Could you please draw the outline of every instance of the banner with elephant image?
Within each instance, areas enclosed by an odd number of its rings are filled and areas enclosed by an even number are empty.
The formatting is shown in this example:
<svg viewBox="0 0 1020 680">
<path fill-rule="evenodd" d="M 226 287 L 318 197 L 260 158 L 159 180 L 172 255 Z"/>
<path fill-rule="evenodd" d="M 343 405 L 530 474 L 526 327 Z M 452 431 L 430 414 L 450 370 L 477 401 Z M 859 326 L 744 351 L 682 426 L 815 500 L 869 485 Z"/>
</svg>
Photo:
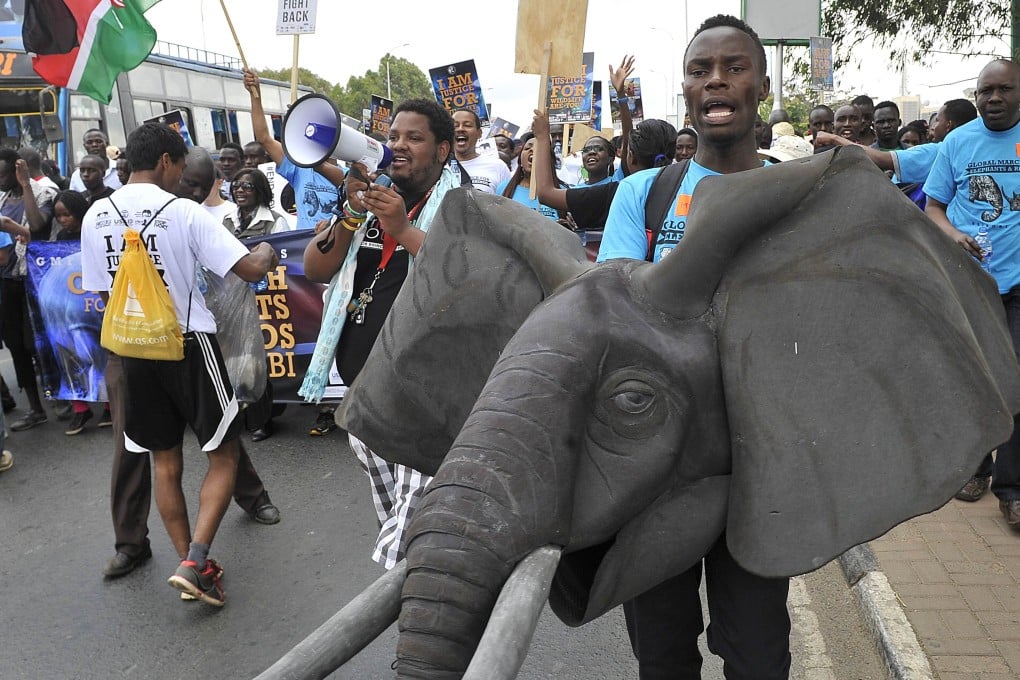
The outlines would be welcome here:
<svg viewBox="0 0 1020 680">
<path fill-rule="evenodd" d="M 104 303 L 100 295 L 82 289 L 80 243 L 76 241 L 33 241 L 27 247 L 27 297 L 37 359 L 37 369 L 44 396 L 49 399 L 101 402 L 107 400 L 105 383 L 103 379 L 108 352 L 99 345 Z"/>
</svg>

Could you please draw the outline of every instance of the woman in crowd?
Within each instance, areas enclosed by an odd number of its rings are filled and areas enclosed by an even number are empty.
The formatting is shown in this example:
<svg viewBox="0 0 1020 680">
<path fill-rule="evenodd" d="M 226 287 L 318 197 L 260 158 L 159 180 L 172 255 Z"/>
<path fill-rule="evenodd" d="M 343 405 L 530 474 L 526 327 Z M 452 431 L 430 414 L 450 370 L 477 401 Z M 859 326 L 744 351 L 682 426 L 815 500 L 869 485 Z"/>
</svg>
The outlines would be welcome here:
<svg viewBox="0 0 1020 680">
<path fill-rule="evenodd" d="M 528 206 L 554 221 L 562 218 L 558 210 L 531 198 L 529 192 L 532 179 L 532 171 L 535 149 L 535 137 L 530 131 L 521 136 L 522 144 L 522 150 L 519 157 L 519 165 L 509 179 L 501 184 L 497 189 L 498 194 Z M 547 151 L 550 159 L 551 167 L 555 167 L 555 156 L 550 145 Z M 566 188 L 565 184 L 554 175 L 554 182 L 557 188 Z"/>
<path fill-rule="evenodd" d="M 583 167 L 586 172 L 586 178 L 573 187 L 577 188 L 600 185 L 615 181 L 613 162 L 617 151 L 611 141 L 597 135 L 588 139 L 581 151 Z"/>
<path fill-rule="evenodd" d="M 230 186 L 231 199 L 238 207 L 237 213 L 226 216 L 224 224 L 240 239 L 263 236 L 290 230 L 289 224 L 284 216 L 270 207 L 273 200 L 272 190 L 266 176 L 257 169 L 245 168 L 236 174 Z"/>
<path fill-rule="evenodd" d="M 80 241 L 82 222 L 90 204 L 88 200 L 80 193 L 75 191 L 63 191 L 57 195 L 54 201 L 54 218 L 59 228 L 54 240 L 63 240 Z M 77 400 L 71 400 L 73 415 L 65 434 L 69 436 L 77 435 L 84 430 L 87 423 L 93 416 L 93 412 L 85 401 Z M 112 427 L 112 420 L 108 402 L 104 407 L 103 413 L 97 424 L 98 427 Z"/>
<path fill-rule="evenodd" d="M 683 128 L 677 134 L 674 159 L 677 162 L 693 158 L 697 150 L 698 144 L 698 140 L 697 133 L 691 128 Z"/>
</svg>

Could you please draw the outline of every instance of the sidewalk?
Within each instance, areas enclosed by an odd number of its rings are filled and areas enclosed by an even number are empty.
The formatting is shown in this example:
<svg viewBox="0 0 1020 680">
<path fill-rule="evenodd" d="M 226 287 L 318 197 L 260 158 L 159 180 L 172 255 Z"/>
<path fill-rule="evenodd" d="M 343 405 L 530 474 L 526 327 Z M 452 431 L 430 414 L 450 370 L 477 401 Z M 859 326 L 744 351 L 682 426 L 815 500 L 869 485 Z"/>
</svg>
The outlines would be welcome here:
<svg viewBox="0 0 1020 680">
<path fill-rule="evenodd" d="M 998 500 L 989 492 L 976 504 L 953 500 L 939 510 L 904 523 L 869 544 L 930 664 L 930 676 L 939 680 L 1002 680 L 1020 678 L 1020 533 L 1009 528 L 998 508 Z M 892 677 L 923 678 L 928 672 L 910 672 L 899 674 L 892 668 Z"/>
</svg>

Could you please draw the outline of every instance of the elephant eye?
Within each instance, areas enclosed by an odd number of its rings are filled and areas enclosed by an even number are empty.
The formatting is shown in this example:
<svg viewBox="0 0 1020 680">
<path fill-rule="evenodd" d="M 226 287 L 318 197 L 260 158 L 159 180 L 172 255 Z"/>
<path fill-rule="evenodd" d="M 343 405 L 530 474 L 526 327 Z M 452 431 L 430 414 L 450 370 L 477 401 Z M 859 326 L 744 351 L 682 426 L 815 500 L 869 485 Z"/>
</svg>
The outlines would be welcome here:
<svg viewBox="0 0 1020 680">
<path fill-rule="evenodd" d="M 614 405 L 623 412 L 635 415 L 643 413 L 650 408 L 654 401 L 655 394 L 649 390 L 647 386 L 641 385 L 632 380 L 619 386 L 611 398 Z"/>
</svg>

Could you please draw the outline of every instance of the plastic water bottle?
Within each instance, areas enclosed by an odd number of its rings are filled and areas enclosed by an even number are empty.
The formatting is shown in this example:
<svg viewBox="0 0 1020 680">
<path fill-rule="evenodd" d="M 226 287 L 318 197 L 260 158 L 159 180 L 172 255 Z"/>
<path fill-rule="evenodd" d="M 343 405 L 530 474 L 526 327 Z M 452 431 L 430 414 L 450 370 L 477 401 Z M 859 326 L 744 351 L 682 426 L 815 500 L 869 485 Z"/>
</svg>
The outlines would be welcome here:
<svg viewBox="0 0 1020 680">
<path fill-rule="evenodd" d="M 981 225 L 975 238 L 976 241 L 981 250 L 981 265 L 983 269 L 990 272 L 991 257 L 993 252 L 993 245 L 987 227 Z"/>
</svg>

